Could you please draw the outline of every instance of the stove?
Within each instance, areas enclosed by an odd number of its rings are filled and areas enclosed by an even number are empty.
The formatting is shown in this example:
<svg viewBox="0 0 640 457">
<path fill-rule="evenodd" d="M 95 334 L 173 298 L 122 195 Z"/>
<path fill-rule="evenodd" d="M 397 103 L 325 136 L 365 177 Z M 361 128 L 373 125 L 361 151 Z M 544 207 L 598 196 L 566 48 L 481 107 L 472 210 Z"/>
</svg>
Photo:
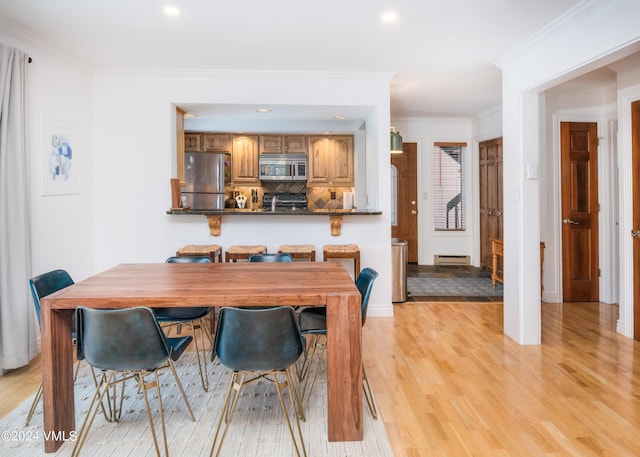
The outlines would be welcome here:
<svg viewBox="0 0 640 457">
<path fill-rule="evenodd" d="M 276 208 L 283 209 L 287 208 L 288 209 L 294 208 L 301 209 L 307 209 L 307 198 L 306 193 L 288 193 L 264 192 L 262 199 L 262 208 L 270 208 L 274 195 L 276 198 Z"/>
</svg>

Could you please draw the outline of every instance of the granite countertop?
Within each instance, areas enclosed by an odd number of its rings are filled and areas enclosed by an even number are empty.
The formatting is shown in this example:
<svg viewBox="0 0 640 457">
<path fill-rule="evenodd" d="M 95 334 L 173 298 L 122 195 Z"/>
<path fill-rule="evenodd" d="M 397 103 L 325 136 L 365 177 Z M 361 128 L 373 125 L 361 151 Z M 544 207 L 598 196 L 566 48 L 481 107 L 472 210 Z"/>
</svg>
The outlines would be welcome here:
<svg viewBox="0 0 640 457">
<path fill-rule="evenodd" d="M 277 215 L 298 216 L 321 215 L 379 215 L 383 213 L 379 210 L 367 209 L 353 209 L 349 210 L 343 209 L 277 209 L 272 212 L 271 209 L 248 209 L 226 208 L 223 210 L 203 210 L 181 209 L 168 209 L 167 214 L 177 215 L 181 214 L 188 215 Z"/>
</svg>

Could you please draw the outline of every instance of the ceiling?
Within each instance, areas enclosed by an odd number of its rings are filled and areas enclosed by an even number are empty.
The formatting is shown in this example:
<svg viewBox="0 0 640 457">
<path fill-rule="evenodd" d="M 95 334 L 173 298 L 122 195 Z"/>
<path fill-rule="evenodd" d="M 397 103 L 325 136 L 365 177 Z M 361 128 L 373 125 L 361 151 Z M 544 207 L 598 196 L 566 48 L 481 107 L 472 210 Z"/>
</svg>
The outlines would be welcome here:
<svg viewBox="0 0 640 457">
<path fill-rule="evenodd" d="M 493 63 L 580 2 L 576 0 L 326 0 L 319 2 L 292 0 L 166 0 L 120 0 L 98 1 L 76 0 L 0 0 L 0 24 L 18 30 L 39 46 L 62 52 L 77 61 L 92 67 L 124 67 L 329 72 L 375 72 L 395 74 L 391 84 L 391 117 L 472 117 L 501 105 L 501 73 Z M 161 9 L 169 2 L 181 9 L 181 15 L 169 18 Z M 393 9 L 399 18 L 391 23 L 382 22 L 381 15 Z M 197 106 L 203 113 L 208 107 Z"/>
</svg>

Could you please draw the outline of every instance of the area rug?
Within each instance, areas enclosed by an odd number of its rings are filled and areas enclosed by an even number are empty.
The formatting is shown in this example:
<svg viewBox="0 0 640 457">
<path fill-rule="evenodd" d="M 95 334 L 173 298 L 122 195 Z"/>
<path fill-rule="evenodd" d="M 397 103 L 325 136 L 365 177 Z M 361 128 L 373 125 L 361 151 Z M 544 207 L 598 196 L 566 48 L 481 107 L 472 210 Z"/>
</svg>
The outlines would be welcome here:
<svg viewBox="0 0 640 457">
<path fill-rule="evenodd" d="M 165 412 L 170 456 L 175 457 L 209 456 L 216 424 L 229 381 L 229 371 L 218 363 L 209 367 L 209 392 L 203 391 L 194 352 L 188 352 L 177 362 L 176 367 L 197 421 L 191 420 L 170 371 L 164 369 L 161 375 L 162 400 Z M 295 456 L 295 451 L 283 417 L 275 387 L 266 381 L 258 381 L 245 387 L 220 455 L 251 457 L 262 456 Z M 109 423 L 98 413 L 81 453 L 82 457 L 132 457 L 156 455 L 147 418 L 143 395 L 138 393 L 132 381 L 126 388 L 123 415 L 119 423 Z M 326 390 L 326 376 L 316 382 L 307 412 L 307 420 L 301 424 L 308 457 L 344 457 L 351 456 L 374 457 L 392 457 L 393 453 L 381 418 L 374 421 L 363 405 L 364 441 L 329 443 L 327 439 Z M 74 445 L 72 441 L 65 442 L 55 454 L 44 454 L 42 406 L 40 404 L 28 428 L 24 423 L 32 398 L 0 420 L 0 457 L 70 456 Z M 75 386 L 76 406 L 76 428 L 80 428 L 93 392 L 93 383 L 88 366 L 82 363 Z M 162 450 L 162 442 L 159 415 L 156 409 L 154 421 Z M 154 410 L 158 404 L 154 389 L 150 393 L 150 402 Z"/>
<path fill-rule="evenodd" d="M 503 295 L 503 285 L 497 282 L 495 290 L 490 278 L 429 278 L 409 277 L 407 280 L 407 289 L 410 294 L 415 297 L 426 297 L 430 296 L 437 297 L 499 297 Z"/>
</svg>

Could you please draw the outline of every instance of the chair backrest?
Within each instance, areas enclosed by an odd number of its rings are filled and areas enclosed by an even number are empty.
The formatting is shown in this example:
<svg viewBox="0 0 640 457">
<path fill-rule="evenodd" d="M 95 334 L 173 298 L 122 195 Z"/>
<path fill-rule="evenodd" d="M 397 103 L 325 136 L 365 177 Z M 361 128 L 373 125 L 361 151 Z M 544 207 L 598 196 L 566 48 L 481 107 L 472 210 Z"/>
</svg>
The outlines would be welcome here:
<svg viewBox="0 0 640 457">
<path fill-rule="evenodd" d="M 171 353 L 163 332 L 158 324 L 152 311 L 146 307 L 140 307 L 120 309 L 93 309 L 79 306 L 76 311 L 78 328 L 78 344 L 89 364 L 99 369 L 108 370 L 153 370 L 166 361 L 170 357 Z"/>
<path fill-rule="evenodd" d="M 206 256 L 173 256 L 166 259 L 165 263 L 211 263 L 210 257 Z"/>
<path fill-rule="evenodd" d="M 233 308 L 225 307 L 220 310 L 214 345 L 216 354 L 223 365 L 234 370 L 259 371 L 279 370 L 287 368 L 299 358 L 303 351 L 303 344 L 293 307 L 279 307 L 259 309 Z"/>
<path fill-rule="evenodd" d="M 369 300 L 371 293 L 374 281 L 379 275 L 376 271 L 371 268 L 367 267 L 362 270 L 357 280 L 356 281 L 356 285 L 359 290 L 361 295 L 362 309 L 361 313 L 362 315 L 362 325 L 365 324 L 368 305 Z"/>
<path fill-rule="evenodd" d="M 60 268 L 34 277 L 29 280 L 29 285 L 32 295 L 38 321 L 40 324 L 40 314 L 41 308 L 40 299 L 44 297 L 74 284 L 74 282 L 68 273 Z"/>
<path fill-rule="evenodd" d="M 290 254 L 286 253 L 269 253 L 265 254 L 254 254 L 249 257 L 249 262 L 292 262 L 292 258 Z"/>
</svg>

